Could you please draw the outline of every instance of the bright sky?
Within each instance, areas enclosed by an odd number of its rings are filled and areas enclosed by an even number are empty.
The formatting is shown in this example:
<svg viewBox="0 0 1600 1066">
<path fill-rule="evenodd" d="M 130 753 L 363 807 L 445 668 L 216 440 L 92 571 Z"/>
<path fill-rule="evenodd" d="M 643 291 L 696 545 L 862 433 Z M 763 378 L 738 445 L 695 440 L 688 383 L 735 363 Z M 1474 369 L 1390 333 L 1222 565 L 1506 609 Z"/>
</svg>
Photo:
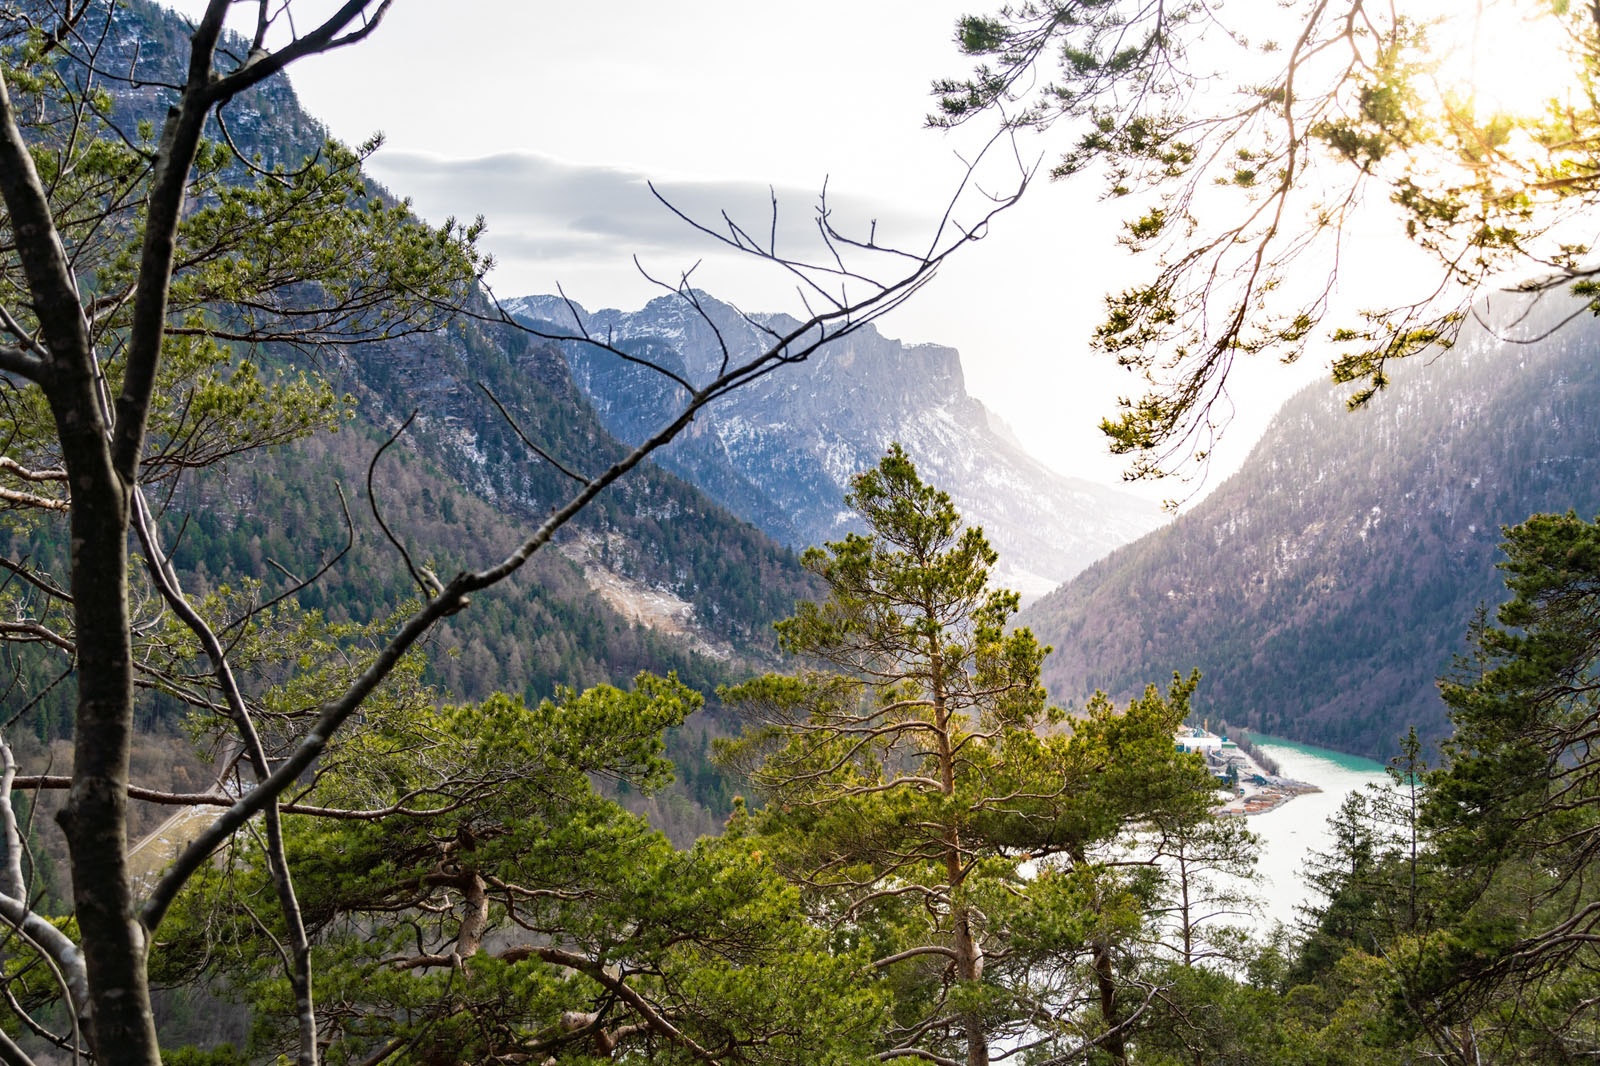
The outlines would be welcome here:
<svg viewBox="0 0 1600 1066">
<path fill-rule="evenodd" d="M 380 130 L 387 139 L 371 170 L 428 218 L 487 216 L 487 245 L 499 263 L 490 281 L 501 297 L 554 291 L 557 283 L 585 306 L 635 308 L 660 291 L 640 276 L 632 257 L 669 281 L 704 257 L 696 284 L 749 310 L 800 311 L 790 284 L 748 261 L 728 260 L 651 201 L 643 180 L 654 179 L 677 202 L 701 217 L 725 207 L 756 231 L 767 230 L 768 185 L 776 190 L 784 223 L 806 224 L 824 180 L 843 219 L 878 219 L 880 235 L 927 234 L 965 169 L 958 155 L 975 151 L 973 139 L 923 129 L 931 78 L 967 71 L 951 39 L 958 15 L 988 6 L 975 0 L 832 0 L 754 4 L 741 0 L 616 0 L 603 4 L 536 4 L 518 0 L 401 1 L 369 42 L 291 69 L 301 100 L 341 138 L 355 143 Z M 1088 188 L 1070 188 L 1041 179 L 982 242 L 964 251 L 932 286 L 879 326 L 890 337 L 948 344 L 961 350 L 969 390 L 1005 419 L 1034 454 L 1062 472 L 1117 485 L 1123 463 L 1107 454 L 1096 425 L 1138 382 L 1086 347 L 1105 292 L 1134 277 L 1114 242 L 1119 216 Z M 1268 362 L 1234 380 L 1239 414 L 1208 481 L 1237 465 L 1283 395 L 1320 372 L 1314 365 L 1286 370 Z M 1014 167 L 996 166 L 984 180 L 998 190 L 1014 177 Z M 1181 485 L 1148 488 L 1152 497 L 1182 495 Z M 198 12 L 203 0 L 182 0 L 178 8 Z"/>
</svg>

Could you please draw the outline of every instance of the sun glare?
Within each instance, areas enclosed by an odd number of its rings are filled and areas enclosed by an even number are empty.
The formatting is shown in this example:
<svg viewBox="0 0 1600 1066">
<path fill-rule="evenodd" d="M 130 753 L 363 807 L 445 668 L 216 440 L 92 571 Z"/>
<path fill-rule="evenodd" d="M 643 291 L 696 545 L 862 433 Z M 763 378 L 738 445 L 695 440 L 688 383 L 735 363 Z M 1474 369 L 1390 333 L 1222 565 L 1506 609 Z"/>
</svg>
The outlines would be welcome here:
<svg viewBox="0 0 1600 1066">
<path fill-rule="evenodd" d="M 1573 88 L 1577 61 L 1560 20 L 1551 14 L 1550 0 L 1430 0 L 1441 20 L 1428 34 L 1439 63 L 1437 75 L 1441 95 L 1468 104 L 1479 122 L 1495 115 L 1531 115 L 1543 112 L 1552 100 L 1565 102 Z"/>
</svg>

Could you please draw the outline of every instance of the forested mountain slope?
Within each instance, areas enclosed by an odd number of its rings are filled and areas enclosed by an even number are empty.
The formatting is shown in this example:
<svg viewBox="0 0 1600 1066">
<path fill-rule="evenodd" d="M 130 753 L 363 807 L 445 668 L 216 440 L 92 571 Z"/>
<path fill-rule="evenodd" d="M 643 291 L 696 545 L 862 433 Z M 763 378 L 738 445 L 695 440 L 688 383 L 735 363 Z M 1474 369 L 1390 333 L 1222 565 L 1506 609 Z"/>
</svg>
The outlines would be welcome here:
<svg viewBox="0 0 1600 1066">
<path fill-rule="evenodd" d="M 333 367 L 335 382 L 355 398 L 353 423 L 338 434 L 234 462 L 194 480 L 173 501 L 190 516 L 182 557 L 212 581 L 279 577 L 266 559 L 302 575 L 345 540 L 333 480 L 346 485 L 358 534 L 357 549 L 301 597 L 337 619 L 364 620 L 393 607 L 412 590 L 404 567 L 371 516 L 364 485 L 367 464 L 389 433 L 414 409 L 418 418 L 375 468 L 373 483 L 383 515 L 414 557 L 442 575 L 503 555 L 557 500 L 564 476 L 530 454 L 482 390 L 491 390 L 522 427 L 569 464 L 603 465 L 621 449 L 600 429 L 555 352 L 510 330 L 476 330 L 355 349 Z M 789 610 L 807 585 L 793 555 L 708 500 L 690 485 L 653 467 L 603 493 L 556 552 L 539 558 L 537 578 L 520 578 L 507 593 L 483 598 L 440 636 L 436 675 L 460 698 L 480 698 L 499 688 L 542 696 L 558 683 L 579 685 L 673 666 L 707 684 L 731 649 L 760 656 L 774 649 L 769 622 Z M 639 633 L 588 586 L 579 561 L 643 589 L 672 594 L 693 608 L 685 626 L 714 657 L 695 668 L 690 644 Z"/>
<path fill-rule="evenodd" d="M 1023 451 L 984 405 L 966 393 L 959 353 L 934 344 L 904 345 L 869 326 L 821 349 L 803 373 L 773 375 L 717 403 L 663 453 L 662 463 L 783 543 L 799 548 L 834 540 L 862 524 L 842 503 L 851 476 L 874 465 L 892 441 L 901 443 L 928 479 L 950 493 L 968 522 L 983 528 L 1000 553 L 999 580 L 1032 595 L 1046 591 L 1112 549 L 1153 527 L 1160 517 L 1154 505 L 1084 481 L 1056 475 Z M 672 296 L 656 299 L 637 312 L 588 311 L 555 297 L 537 296 L 511 301 L 513 311 L 530 323 L 552 323 L 562 333 L 582 324 L 699 381 L 721 359 L 723 342 L 736 354 L 770 343 L 764 329 L 781 336 L 799 325 L 784 315 L 755 315 L 747 322 L 732 307 L 703 295 L 709 321 L 697 317 Z M 574 377 L 610 431 L 628 442 L 641 439 L 677 398 L 670 381 L 580 344 L 564 344 Z"/>
<path fill-rule="evenodd" d="M 1410 723 L 1434 739 L 1448 729 L 1434 679 L 1448 670 L 1478 605 L 1499 603 L 1506 594 L 1496 567 L 1501 527 L 1539 511 L 1600 512 L 1600 361 L 1600 329 L 1586 316 L 1536 343 L 1511 343 L 1474 323 L 1455 350 L 1396 366 L 1393 385 L 1362 411 L 1345 412 L 1341 397 L 1324 385 L 1311 386 L 1286 404 L 1240 471 L 1174 523 L 1113 554 L 1026 611 L 1025 619 L 1054 649 L 1044 673 L 1055 699 L 1079 703 L 1097 688 L 1122 696 L 1195 666 L 1206 674 L 1196 700 L 1199 713 L 1275 734 L 1365 754 L 1387 754 Z M 1500 333 L 1532 339 L 1554 324 L 1560 309 L 1548 308 L 1519 323 L 1502 312 Z"/>
<path fill-rule="evenodd" d="M 179 550 L 211 582 L 250 576 L 282 581 L 268 559 L 297 574 L 309 573 L 325 548 L 344 541 L 344 521 L 327 482 L 336 476 L 346 488 L 359 535 L 356 557 L 306 594 L 312 603 L 368 617 L 390 606 L 408 583 L 398 554 L 384 543 L 363 497 L 366 461 L 411 412 L 418 416 L 374 476 L 381 503 L 408 549 L 443 573 L 456 564 L 484 565 L 491 550 L 545 515 L 564 490 L 565 475 L 531 453 L 494 403 L 498 401 L 525 432 L 574 470 L 591 471 L 612 461 L 621 451 L 577 388 L 555 346 L 495 322 L 484 303 L 446 330 L 336 348 L 240 350 L 274 372 L 308 365 L 354 402 L 345 435 L 294 449 L 255 452 L 193 477 L 174 497 L 173 521 L 188 516 Z M 791 611 L 796 595 L 809 587 L 792 555 L 678 478 L 649 466 L 602 496 L 580 518 L 568 555 L 693 603 L 693 623 L 711 643 L 772 649 L 769 622 Z M 115 12 L 105 60 L 140 75 L 136 84 L 110 80 L 114 119 L 127 128 L 159 119 L 166 103 L 158 82 L 181 80 L 178 43 L 188 38 L 179 15 L 138 0 Z M 316 155 L 327 132 L 300 105 L 288 80 L 272 78 L 228 107 L 228 134 L 239 148 L 269 166 Z M 554 658 L 523 647 L 523 659 L 541 664 L 523 681 L 504 672 L 511 645 L 494 650 L 502 669 L 475 672 L 472 686 L 542 691 L 554 682 L 593 683 L 600 665 L 624 670 L 635 655 L 610 662 L 597 646 Z M 555 639 L 583 644 L 586 632 L 627 627 L 579 580 L 551 576 L 524 583 L 527 597 L 565 600 L 564 615 L 596 618 L 596 622 L 555 626 Z M 543 613 L 535 612 L 509 640 L 544 641 Z M 546 562 L 545 566 L 580 574 L 576 566 Z"/>
<path fill-rule="evenodd" d="M 498 561 L 567 494 L 566 475 L 528 450 L 518 433 L 529 435 L 571 469 L 593 473 L 623 452 L 574 383 L 557 348 L 502 323 L 483 302 L 444 330 L 339 347 L 238 346 L 236 356 L 259 366 L 265 379 L 312 370 L 349 401 L 343 429 L 285 447 L 251 452 L 185 475 L 162 490 L 160 523 L 189 591 L 197 596 L 259 580 L 263 601 L 311 575 L 346 543 L 346 501 L 354 547 L 297 599 L 335 624 L 383 619 L 418 593 L 400 554 L 384 537 L 367 499 L 368 464 L 409 415 L 417 417 L 376 465 L 371 478 L 384 518 L 413 559 L 442 575 Z M 439 629 L 426 648 L 429 677 L 450 700 L 479 699 L 499 689 L 541 698 L 558 686 L 625 681 L 639 670 L 673 671 L 705 691 L 775 653 L 771 620 L 787 615 L 812 586 L 795 555 L 670 473 L 648 464 L 602 495 L 524 572 Z M 112 118 L 127 130 L 162 117 L 187 36 L 179 16 L 141 0 L 113 12 L 102 57 L 108 68 L 132 73 L 133 83 L 108 78 Z M 326 132 L 301 107 L 289 83 L 279 76 L 237 99 L 226 111 L 232 142 L 266 166 L 291 165 L 318 152 Z M 0 519 L 0 551 L 60 573 L 66 549 L 56 526 Z M 71 693 L 40 674 L 44 697 L 31 724 L 43 738 L 67 730 Z M 169 717 L 175 706 L 150 691 L 140 706 L 146 725 Z M 369 184 L 374 196 L 392 203 L 388 193 Z"/>
</svg>

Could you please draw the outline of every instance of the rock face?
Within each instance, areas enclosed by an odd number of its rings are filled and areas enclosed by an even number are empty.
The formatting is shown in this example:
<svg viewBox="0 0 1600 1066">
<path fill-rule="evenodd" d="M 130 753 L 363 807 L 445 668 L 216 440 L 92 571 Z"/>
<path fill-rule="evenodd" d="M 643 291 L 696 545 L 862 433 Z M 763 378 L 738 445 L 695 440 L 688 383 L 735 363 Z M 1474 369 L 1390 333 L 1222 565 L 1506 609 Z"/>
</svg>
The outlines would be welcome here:
<svg viewBox="0 0 1600 1066">
<path fill-rule="evenodd" d="M 775 538 L 796 548 L 818 544 L 860 527 L 858 518 L 842 502 L 852 475 L 875 464 L 892 441 L 902 443 L 926 480 L 949 492 L 969 523 L 982 526 L 999 552 L 1001 581 L 1030 595 L 1042 594 L 1117 546 L 1154 527 L 1161 519 L 1155 506 L 1091 483 L 1057 475 L 1023 452 L 994 415 L 966 393 L 959 355 L 954 349 L 934 344 L 904 345 L 869 326 L 822 347 L 803 367 L 780 370 L 719 402 L 667 450 L 660 462 Z M 659 297 L 638 312 L 586 311 L 555 297 L 535 296 L 512 301 L 511 308 L 522 320 L 573 332 L 574 317 L 595 336 L 609 335 L 629 351 L 648 357 L 695 383 L 715 375 L 724 343 L 737 357 L 800 325 L 785 315 L 741 316 L 735 308 L 700 295 L 715 329 L 676 296 Z M 565 343 L 574 380 L 595 406 L 608 431 L 635 442 L 657 427 L 677 394 L 669 380 L 580 343 Z"/>
<path fill-rule="evenodd" d="M 1364 410 L 1349 413 L 1329 386 L 1313 386 L 1286 404 L 1241 470 L 1176 522 L 1109 556 L 1025 612 L 1023 619 L 1057 649 L 1045 666 L 1045 679 L 1058 702 L 1080 702 L 1097 688 L 1123 698 L 1178 671 L 1200 668 L 1199 712 L 1266 732 L 1363 754 L 1387 755 L 1410 723 L 1431 739 L 1449 731 L 1434 679 L 1449 671 L 1479 604 L 1496 605 L 1507 596 L 1496 564 L 1502 527 L 1540 511 L 1600 512 L 1600 362 L 1600 331 L 1588 315 L 1532 344 L 1560 319 L 1556 308 L 1503 329 L 1515 341 L 1475 326 L 1452 351 L 1395 366 L 1395 383 Z"/>
</svg>

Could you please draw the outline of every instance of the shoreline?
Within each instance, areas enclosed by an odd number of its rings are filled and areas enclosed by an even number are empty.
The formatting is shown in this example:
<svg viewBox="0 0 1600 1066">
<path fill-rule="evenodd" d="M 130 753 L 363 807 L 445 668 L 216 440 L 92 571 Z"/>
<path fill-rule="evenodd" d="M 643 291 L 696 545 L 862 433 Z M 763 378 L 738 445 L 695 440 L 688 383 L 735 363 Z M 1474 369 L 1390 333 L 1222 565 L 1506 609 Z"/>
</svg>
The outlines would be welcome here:
<svg viewBox="0 0 1600 1066">
<path fill-rule="evenodd" d="M 1280 807 L 1296 796 L 1324 791 L 1320 787 L 1309 783 L 1279 778 L 1276 783 L 1261 787 L 1256 791 L 1241 797 L 1236 796 L 1227 803 L 1212 809 L 1212 813 L 1219 816 L 1250 816 L 1267 813 Z"/>
<path fill-rule="evenodd" d="M 1226 778 L 1232 782 L 1228 800 L 1212 808 L 1212 814 L 1220 816 L 1250 816 L 1267 813 L 1280 807 L 1298 795 L 1322 792 L 1321 786 L 1267 773 L 1254 757 L 1229 740 L 1200 727 L 1184 727 L 1174 734 L 1175 747 L 1180 751 L 1200 754 L 1211 771 L 1221 779 Z"/>
</svg>

